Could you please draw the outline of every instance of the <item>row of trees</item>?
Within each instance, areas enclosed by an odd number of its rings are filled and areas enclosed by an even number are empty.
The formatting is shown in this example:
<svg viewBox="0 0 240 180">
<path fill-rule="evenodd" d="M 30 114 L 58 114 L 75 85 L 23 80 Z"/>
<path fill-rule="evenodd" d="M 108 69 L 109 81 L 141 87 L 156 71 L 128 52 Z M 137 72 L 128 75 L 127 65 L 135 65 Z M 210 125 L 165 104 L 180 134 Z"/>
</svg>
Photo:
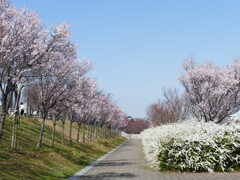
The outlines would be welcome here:
<svg viewBox="0 0 240 180">
<path fill-rule="evenodd" d="M 147 121 L 143 119 L 127 118 L 126 117 L 127 125 L 125 129 L 126 133 L 131 134 L 140 134 L 141 132 L 149 127 L 149 121 Z"/>
<path fill-rule="evenodd" d="M 54 145 L 54 133 L 57 120 L 62 120 L 64 134 L 64 123 L 67 118 L 71 123 L 76 122 L 80 128 L 81 124 L 86 125 L 93 125 L 97 127 L 112 129 L 119 129 L 125 127 L 124 115 L 122 111 L 112 102 L 110 97 L 99 91 L 95 81 L 85 75 L 93 68 L 91 62 L 87 60 L 78 60 L 76 52 L 76 47 L 69 39 L 70 32 L 67 24 L 61 24 L 53 28 L 47 28 L 41 25 L 39 20 L 35 13 L 24 9 L 19 10 L 10 4 L 8 0 L 0 0 L 0 86 L 2 109 L 0 120 L 0 142 L 2 138 L 5 120 L 8 113 L 8 109 L 12 106 L 16 108 L 13 125 L 12 144 L 13 149 L 16 145 L 16 134 L 19 121 L 19 104 L 23 91 L 31 111 L 36 111 L 40 112 L 42 119 L 40 132 L 37 147 L 41 147 L 44 131 L 46 118 L 51 117 L 53 120 L 53 141 L 52 145 Z M 14 99 L 14 104 L 11 100 Z"/>
<path fill-rule="evenodd" d="M 163 91 L 164 99 L 157 103 L 150 105 L 147 112 L 148 113 L 148 117 L 154 126 L 159 125 L 164 123 L 168 123 L 175 122 L 179 120 L 183 120 L 190 116 L 194 117 L 199 120 L 202 120 L 206 122 L 213 121 L 217 123 L 220 123 L 229 118 L 233 114 L 239 111 L 240 107 L 240 59 L 235 59 L 231 65 L 221 68 L 212 63 L 197 64 L 192 57 L 185 60 L 183 66 L 185 71 L 180 75 L 179 80 L 184 88 L 184 95 L 180 96 L 177 90 L 169 89 Z"/>
</svg>

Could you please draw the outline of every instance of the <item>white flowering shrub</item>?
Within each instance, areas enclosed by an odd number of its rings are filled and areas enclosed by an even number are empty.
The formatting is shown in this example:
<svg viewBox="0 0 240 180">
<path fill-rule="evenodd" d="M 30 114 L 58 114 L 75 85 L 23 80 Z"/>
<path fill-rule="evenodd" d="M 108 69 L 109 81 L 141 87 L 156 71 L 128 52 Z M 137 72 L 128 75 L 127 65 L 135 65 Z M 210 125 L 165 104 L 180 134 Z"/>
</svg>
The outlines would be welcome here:
<svg viewBox="0 0 240 180">
<path fill-rule="evenodd" d="M 216 124 L 212 122 L 205 123 L 203 122 L 198 122 L 191 120 L 182 122 L 164 125 L 157 127 L 148 129 L 142 132 L 141 136 L 145 155 L 149 166 L 161 170 L 184 171 L 189 171 L 193 172 L 202 171 L 206 171 L 210 172 L 217 171 L 231 171 L 240 169 L 240 124 L 233 123 L 227 124 Z"/>
</svg>

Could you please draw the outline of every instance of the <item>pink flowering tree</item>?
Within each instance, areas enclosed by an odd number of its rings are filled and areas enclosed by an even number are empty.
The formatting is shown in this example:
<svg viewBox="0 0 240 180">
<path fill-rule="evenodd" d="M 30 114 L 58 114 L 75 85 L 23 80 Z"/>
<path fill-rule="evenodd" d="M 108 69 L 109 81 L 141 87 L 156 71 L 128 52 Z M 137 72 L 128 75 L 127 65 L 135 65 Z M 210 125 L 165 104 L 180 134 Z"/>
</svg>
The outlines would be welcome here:
<svg viewBox="0 0 240 180">
<path fill-rule="evenodd" d="M 119 135 L 119 131 L 122 130 L 127 127 L 127 125 L 125 119 L 126 116 L 118 106 L 114 105 L 113 108 L 113 112 L 112 112 L 113 114 L 111 119 L 112 123 L 112 127 L 114 131 L 115 135 Z"/>
<path fill-rule="evenodd" d="M 197 119 L 206 121 L 213 121 L 217 123 L 221 122 L 227 118 L 232 114 L 236 113 L 240 108 L 240 60 L 236 60 L 229 66 L 222 68 L 220 68 L 215 65 L 211 63 L 202 64 L 198 64 L 194 63 L 192 59 L 187 59 L 184 63 L 185 72 L 182 73 L 179 79 L 183 86 L 186 92 L 191 112 Z"/>
<path fill-rule="evenodd" d="M 110 136 L 117 133 L 114 133 L 114 131 L 118 131 L 117 130 L 122 128 L 125 126 L 124 121 L 124 113 L 121 111 L 119 107 L 112 102 L 110 96 L 108 95 L 101 95 L 99 98 L 99 109 L 97 125 L 100 127 L 101 127 L 101 137 L 106 138 L 108 132 Z"/>
<path fill-rule="evenodd" d="M 83 132 L 82 141 L 85 142 L 86 136 L 86 124 L 89 124 L 95 117 L 95 115 L 97 111 L 96 101 L 97 93 L 97 85 L 95 81 L 89 78 L 84 78 L 81 84 L 79 84 L 78 92 L 76 97 L 76 101 L 77 101 L 73 107 L 74 117 L 74 121 L 77 122 L 78 126 L 77 141 L 77 143 L 79 143 L 80 131 L 81 124 L 83 127 Z"/>
<path fill-rule="evenodd" d="M 74 57 L 69 57 L 69 59 L 67 59 L 63 58 L 62 61 L 57 58 L 55 59 L 58 61 L 53 63 L 53 67 L 49 66 L 48 70 L 44 68 L 43 73 L 39 79 L 38 83 L 38 87 L 41 91 L 40 105 L 40 109 L 42 114 L 43 119 L 41 127 L 40 134 L 37 147 L 40 147 L 42 142 L 42 138 L 44 130 L 45 124 L 45 120 L 50 110 L 59 103 L 62 102 L 66 102 L 69 98 L 77 85 L 75 79 L 77 77 L 84 76 L 91 68 L 91 66 L 88 61 L 83 61 L 80 63 L 76 63 L 77 60 L 71 59 Z"/>
<path fill-rule="evenodd" d="M 79 78 L 77 85 L 70 97 L 71 98 L 70 103 L 71 101 L 71 105 L 69 106 L 70 112 L 70 131 L 69 140 L 71 144 L 72 140 L 72 126 L 73 122 L 76 122 L 78 127 L 77 138 L 77 143 L 79 143 L 80 135 L 80 128 L 82 123 L 85 124 L 86 122 L 85 117 L 86 119 L 86 114 L 95 106 L 91 106 L 92 102 L 92 98 L 93 99 L 96 92 L 97 86 L 96 82 L 92 79 L 88 77 L 82 77 L 84 78 Z"/>
<path fill-rule="evenodd" d="M 22 88 L 18 85 L 25 82 L 24 74 L 28 72 L 34 67 L 42 63 L 42 56 L 46 51 L 47 49 L 44 43 L 43 44 L 46 33 L 40 25 L 39 20 L 33 12 L 30 12 L 24 9 L 18 10 L 14 7 L 9 4 L 6 0 L 2 0 L 0 3 L 0 45 L 0 87 L 2 107 L 2 115 L 0 119 L 0 141 L 3 134 L 4 123 L 7 112 L 7 107 L 9 103 L 11 92 L 16 91 L 18 96 L 21 96 L 19 92 Z M 21 99 L 18 97 L 14 97 L 17 99 Z"/>
</svg>

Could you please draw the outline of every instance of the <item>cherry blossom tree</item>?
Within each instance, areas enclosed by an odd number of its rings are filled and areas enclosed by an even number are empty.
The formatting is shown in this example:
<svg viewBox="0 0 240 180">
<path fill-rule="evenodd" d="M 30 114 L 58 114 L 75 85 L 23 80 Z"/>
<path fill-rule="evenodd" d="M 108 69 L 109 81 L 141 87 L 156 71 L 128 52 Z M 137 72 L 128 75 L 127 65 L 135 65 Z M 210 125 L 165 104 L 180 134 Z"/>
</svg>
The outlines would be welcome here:
<svg viewBox="0 0 240 180">
<path fill-rule="evenodd" d="M 40 78 L 39 82 L 38 83 L 38 88 L 41 90 L 40 107 L 42 114 L 43 120 L 42 122 L 40 134 L 37 147 L 40 147 L 42 143 L 42 138 L 44 130 L 45 124 L 45 120 L 48 114 L 48 113 L 57 103 L 65 101 L 69 96 L 72 92 L 72 91 L 76 86 L 75 80 L 72 80 L 78 76 L 84 76 L 84 74 L 90 70 L 91 66 L 90 66 L 88 61 L 83 61 L 79 64 L 73 61 L 72 57 L 69 58 L 71 59 L 62 59 L 62 61 L 57 60 L 57 62 L 53 63 L 54 67 L 51 67 L 51 65 L 49 70 L 45 69 L 40 72 L 44 72 L 44 73 Z M 77 72 L 73 69 L 77 67 L 78 67 Z"/>
<path fill-rule="evenodd" d="M 7 1 L 2 0 L 0 3 L 1 8 L 0 13 L 0 74 L 0 87 L 2 106 L 2 115 L 0 119 L 0 141 L 3 134 L 4 123 L 7 112 L 7 108 L 9 96 L 12 91 L 15 91 L 18 84 L 24 80 L 23 75 L 30 69 L 34 66 L 41 63 L 41 57 L 46 49 L 43 44 L 43 37 L 45 36 L 46 32 L 42 30 L 42 28 L 39 23 L 39 20 L 33 12 L 30 12 L 25 9 L 18 10 L 14 7 L 10 5 Z"/>
<path fill-rule="evenodd" d="M 96 102 L 97 86 L 96 82 L 93 80 L 89 78 L 83 78 L 81 84 L 79 84 L 79 88 L 76 98 L 77 102 L 73 107 L 75 121 L 76 121 L 78 125 L 77 142 L 78 143 L 79 143 L 80 129 L 81 124 L 83 127 L 83 135 L 82 139 L 84 143 L 85 141 L 86 124 L 94 117 L 94 115 L 96 112 L 96 107 L 97 109 L 95 102 Z"/>
<path fill-rule="evenodd" d="M 126 128 L 126 132 L 129 134 L 139 134 L 144 130 L 148 128 L 149 128 L 149 123 L 150 125 L 149 121 L 142 119 L 131 119 L 129 120 L 128 118 L 128 124 Z"/>
<path fill-rule="evenodd" d="M 111 123 L 111 127 L 115 132 L 114 131 L 115 135 L 117 135 L 120 133 L 118 131 L 123 129 L 127 127 L 127 125 L 125 121 L 125 119 L 126 115 L 124 113 L 117 105 L 113 104 L 112 108 L 113 106 L 113 108 L 111 112 L 112 112 Z"/>
<path fill-rule="evenodd" d="M 207 121 L 205 122 L 212 121 L 219 123 L 228 118 L 232 114 L 236 113 L 240 108 L 240 60 L 236 59 L 232 64 L 224 68 L 220 68 L 213 64 L 214 63 L 197 64 L 193 62 L 193 59 L 189 58 L 184 63 L 185 72 L 181 74 L 179 79 L 183 86 L 186 92 L 191 112 L 197 119 Z"/>
<path fill-rule="evenodd" d="M 81 116 L 82 114 L 82 110 L 83 104 L 89 103 L 88 102 L 89 98 L 94 96 L 93 95 L 95 94 L 97 85 L 96 86 L 96 82 L 92 79 L 88 77 L 80 77 L 76 82 L 76 86 L 68 97 L 68 102 L 70 126 L 70 130 L 69 139 L 70 143 L 72 143 L 72 126 L 73 122 L 76 122 L 78 126 L 77 141 L 77 143 L 79 143 L 80 131 L 81 124 L 83 123 L 83 120 Z"/>
<path fill-rule="evenodd" d="M 112 102 L 110 96 L 108 95 L 101 95 L 99 98 L 99 103 L 98 108 L 99 106 L 99 112 L 97 116 L 98 118 L 97 125 L 101 127 L 101 137 L 106 138 L 107 134 L 106 135 L 108 129 L 109 132 L 111 137 L 113 132 L 113 131 L 119 129 L 123 128 L 125 126 L 124 119 L 125 115 L 120 109 L 117 105 Z"/>
<path fill-rule="evenodd" d="M 159 102 L 150 105 L 147 110 L 148 119 L 151 123 L 153 126 L 157 126 L 163 124 L 172 123 L 177 121 L 176 117 L 174 116 L 173 115 L 171 111 L 167 105 L 166 102 L 162 101 L 157 101 Z"/>
</svg>

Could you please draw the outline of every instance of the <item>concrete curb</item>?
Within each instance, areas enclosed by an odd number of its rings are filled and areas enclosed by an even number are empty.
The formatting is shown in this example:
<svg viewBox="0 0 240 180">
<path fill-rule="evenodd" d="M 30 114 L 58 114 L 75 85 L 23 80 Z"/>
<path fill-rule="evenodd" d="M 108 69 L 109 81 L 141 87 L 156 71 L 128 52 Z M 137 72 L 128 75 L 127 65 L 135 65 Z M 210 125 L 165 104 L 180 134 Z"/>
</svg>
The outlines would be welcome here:
<svg viewBox="0 0 240 180">
<path fill-rule="evenodd" d="M 101 157 L 100 158 L 96 160 L 92 163 L 83 169 L 79 171 L 75 174 L 72 176 L 66 179 L 67 180 L 78 180 L 79 178 L 90 170 L 100 162 L 114 152 L 119 149 L 129 141 L 127 141 L 125 142 L 114 149 Z"/>
</svg>

